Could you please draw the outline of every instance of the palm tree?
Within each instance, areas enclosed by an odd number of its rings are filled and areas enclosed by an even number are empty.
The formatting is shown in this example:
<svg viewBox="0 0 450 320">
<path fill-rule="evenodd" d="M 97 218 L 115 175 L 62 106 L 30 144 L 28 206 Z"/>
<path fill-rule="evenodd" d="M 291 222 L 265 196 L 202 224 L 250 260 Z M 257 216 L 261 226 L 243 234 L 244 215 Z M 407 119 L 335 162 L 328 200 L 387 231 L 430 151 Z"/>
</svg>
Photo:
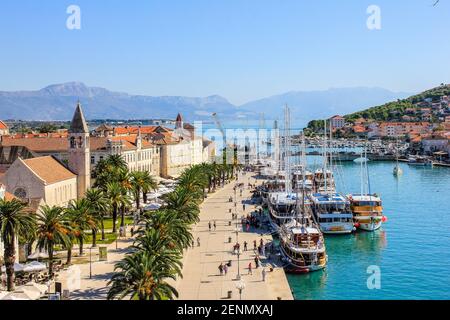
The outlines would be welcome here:
<svg viewBox="0 0 450 320">
<path fill-rule="evenodd" d="M 174 296 L 178 298 L 178 293 L 176 289 L 165 281 L 165 279 L 171 279 L 175 280 L 177 272 L 172 269 L 167 267 L 158 257 L 145 252 L 140 251 L 133 254 L 129 254 L 115 266 L 116 273 L 113 275 L 109 284 L 112 284 L 107 297 L 110 300 L 117 298 L 122 300 L 128 296 L 131 300 L 152 300 L 173 299 Z"/>
<path fill-rule="evenodd" d="M 198 200 L 190 190 L 181 187 L 177 187 L 174 191 L 164 196 L 163 199 L 166 203 L 164 208 L 177 212 L 179 216 L 187 222 L 190 223 L 199 222 L 199 211 Z"/>
<path fill-rule="evenodd" d="M 93 176 L 96 180 L 94 186 L 106 191 L 107 186 L 108 182 L 118 181 L 119 177 L 120 171 L 124 171 L 128 170 L 126 161 L 124 160 L 122 156 L 118 155 L 111 155 L 106 159 L 100 160 L 93 171 Z"/>
<path fill-rule="evenodd" d="M 86 237 L 86 230 L 98 230 L 98 222 L 95 217 L 92 213 L 90 204 L 85 197 L 78 200 L 73 200 L 69 203 L 69 207 L 66 211 L 73 231 L 74 231 L 75 236 L 79 243 L 79 252 L 80 256 L 83 255 L 83 248 L 84 240 Z"/>
<path fill-rule="evenodd" d="M 129 195 L 129 192 L 133 190 L 132 179 L 131 181 L 131 176 L 127 168 L 124 169 L 122 168 L 116 172 L 116 177 L 121 186 L 123 196 L 122 201 L 122 202 L 119 208 L 121 215 L 121 227 L 125 226 L 124 225 L 124 218 L 126 210 L 131 206 L 131 199 Z"/>
<path fill-rule="evenodd" d="M 192 166 L 192 167 L 184 171 L 181 175 L 178 180 L 178 187 L 182 187 L 192 193 L 195 197 L 199 198 L 203 198 L 203 189 L 206 185 L 206 182 L 202 173 L 201 167 L 197 166 Z"/>
<path fill-rule="evenodd" d="M 127 164 L 125 160 L 122 156 L 117 154 L 118 155 L 110 155 L 106 160 L 107 165 L 111 166 L 115 168 L 122 169 L 124 170 L 127 169 Z"/>
<path fill-rule="evenodd" d="M 14 267 L 16 251 L 15 244 L 18 236 L 34 233 L 36 225 L 35 224 L 35 216 L 29 212 L 25 212 L 26 205 L 20 201 L 16 199 L 9 201 L 0 198 L 0 235 L 4 245 L 4 256 L 7 279 L 7 291 L 14 291 Z"/>
<path fill-rule="evenodd" d="M 193 237 L 191 233 L 191 229 L 190 224 L 183 219 L 179 216 L 178 212 L 171 210 L 158 210 L 145 219 L 146 223 L 146 230 L 156 230 L 159 232 L 161 239 L 167 239 L 171 245 L 175 245 L 181 251 L 188 248 L 193 241 Z M 139 239 L 136 241 L 139 242 Z"/>
<path fill-rule="evenodd" d="M 116 228 L 117 217 L 118 215 L 119 209 L 121 209 L 125 203 L 129 202 L 128 197 L 124 193 L 122 185 L 118 182 L 111 182 L 107 184 L 107 197 L 109 200 L 110 204 L 112 208 L 113 224 L 113 233 L 116 233 L 117 229 Z"/>
<path fill-rule="evenodd" d="M 203 176 L 203 180 L 204 178 L 206 181 L 206 186 L 208 189 L 208 193 L 212 192 L 211 191 L 213 176 L 213 169 L 212 164 L 204 163 L 203 163 L 199 165 L 201 169 L 200 170 Z"/>
<path fill-rule="evenodd" d="M 143 195 L 144 204 L 147 199 L 147 193 L 151 190 L 155 190 L 157 187 L 157 183 L 153 178 L 148 171 L 134 171 L 130 173 L 132 187 L 136 203 L 136 208 L 140 210 L 140 199 L 141 191 Z"/>
<path fill-rule="evenodd" d="M 52 278 L 53 274 L 54 245 L 61 244 L 67 248 L 71 245 L 69 236 L 70 226 L 67 217 L 63 208 L 56 206 L 51 207 L 47 205 L 41 207 L 40 213 L 37 217 L 38 228 L 37 231 L 37 244 L 40 250 L 44 249 L 48 252 L 49 258 L 49 274 Z"/>
<path fill-rule="evenodd" d="M 100 223 L 102 240 L 105 240 L 105 236 L 104 219 L 107 212 L 109 212 L 109 202 L 105 194 L 102 190 L 93 188 L 95 189 L 90 189 L 86 191 L 85 197 L 89 204 L 91 210 L 91 214 L 96 217 L 96 218 Z M 94 247 L 96 246 L 97 228 L 92 229 L 93 241 L 92 246 Z"/>
</svg>

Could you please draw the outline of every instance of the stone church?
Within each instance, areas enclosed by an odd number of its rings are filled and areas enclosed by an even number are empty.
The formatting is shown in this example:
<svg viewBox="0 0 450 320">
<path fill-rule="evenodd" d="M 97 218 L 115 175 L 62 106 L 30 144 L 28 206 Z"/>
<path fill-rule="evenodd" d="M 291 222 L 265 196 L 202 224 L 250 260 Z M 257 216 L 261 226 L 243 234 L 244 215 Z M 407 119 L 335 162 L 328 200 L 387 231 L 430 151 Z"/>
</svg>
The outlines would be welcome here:
<svg viewBox="0 0 450 320">
<path fill-rule="evenodd" d="M 1 182 L 8 193 L 12 194 L 15 197 L 28 202 L 31 208 L 37 210 L 40 205 L 45 204 L 52 206 L 67 206 L 70 201 L 76 199 L 83 197 L 86 191 L 90 186 L 90 150 L 89 146 L 90 142 L 89 132 L 80 103 L 78 103 L 73 117 L 69 131 L 67 145 L 69 157 L 67 166 L 52 156 L 43 156 L 26 159 L 19 157 L 12 164 L 1 178 Z"/>
</svg>

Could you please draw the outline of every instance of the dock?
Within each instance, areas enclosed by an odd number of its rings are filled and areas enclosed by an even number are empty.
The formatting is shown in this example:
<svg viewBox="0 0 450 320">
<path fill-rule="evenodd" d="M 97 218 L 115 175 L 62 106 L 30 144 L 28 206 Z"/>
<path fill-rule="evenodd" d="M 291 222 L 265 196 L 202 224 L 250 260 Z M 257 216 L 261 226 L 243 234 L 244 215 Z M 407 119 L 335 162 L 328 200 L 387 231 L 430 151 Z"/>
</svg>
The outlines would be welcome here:
<svg viewBox="0 0 450 320">
<path fill-rule="evenodd" d="M 261 267 L 255 269 L 253 245 L 255 239 L 259 245 L 261 237 L 265 243 L 273 241 L 271 234 L 259 234 L 257 230 L 243 231 L 239 224 L 238 228 L 239 232 L 236 236 L 236 220 L 232 220 L 231 208 L 234 213 L 234 203 L 229 201 L 230 196 L 234 196 L 233 188 L 237 182 L 232 182 L 208 196 L 201 206 L 200 221 L 193 229 L 194 239 L 200 238 L 200 247 L 195 242 L 195 247 L 189 249 L 185 252 L 183 260 L 183 278 L 177 280 L 175 286 L 179 293 L 179 300 L 220 300 L 224 299 L 235 300 L 294 300 L 283 268 L 277 264 L 277 259 L 261 259 Z M 247 203 L 245 213 L 243 210 L 242 201 L 248 201 L 252 195 L 248 187 L 248 183 L 256 184 L 256 180 L 250 177 L 250 172 L 245 175 L 240 175 L 237 183 L 244 183 L 245 187 L 241 198 L 239 191 L 236 192 L 238 200 L 237 207 L 238 218 L 258 208 Z M 241 254 L 239 260 L 239 272 L 245 287 L 241 296 L 236 286 L 238 271 L 238 257 L 233 252 L 233 245 L 238 241 L 241 246 Z M 227 275 L 221 275 L 218 268 L 221 263 L 226 264 L 230 259 L 232 263 L 228 270 Z M 209 231 L 208 223 L 216 221 L 217 228 Z M 250 261 L 253 267 L 252 274 L 248 274 L 248 265 Z M 243 251 L 243 244 L 245 240 L 248 244 L 248 251 Z M 262 270 L 264 266 L 266 273 L 265 281 L 262 280 Z"/>
</svg>

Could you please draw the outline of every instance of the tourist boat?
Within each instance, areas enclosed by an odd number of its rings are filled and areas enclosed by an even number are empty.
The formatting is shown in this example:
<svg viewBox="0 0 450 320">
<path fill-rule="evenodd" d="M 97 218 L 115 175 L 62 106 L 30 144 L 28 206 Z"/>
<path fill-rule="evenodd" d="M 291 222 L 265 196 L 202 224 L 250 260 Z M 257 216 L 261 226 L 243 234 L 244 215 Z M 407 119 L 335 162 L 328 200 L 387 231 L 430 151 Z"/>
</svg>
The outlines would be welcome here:
<svg viewBox="0 0 450 320">
<path fill-rule="evenodd" d="M 331 191 L 329 192 L 334 192 L 336 188 L 333 173 L 330 169 L 319 168 L 314 172 L 314 176 L 313 180 L 314 190 L 317 192 L 322 192 L 326 190 Z"/>
<path fill-rule="evenodd" d="M 295 217 L 295 208 L 297 201 L 297 194 L 293 192 L 292 187 L 291 155 L 291 144 L 290 121 L 290 112 L 287 106 L 285 108 L 285 118 L 284 133 L 280 140 L 283 141 L 281 151 L 275 156 L 278 167 L 279 170 L 275 176 L 276 186 L 282 186 L 282 190 L 268 193 L 267 204 L 269 210 L 270 224 L 272 228 L 278 231 L 280 226 Z M 284 181 L 284 183 L 280 184 L 278 182 Z"/>
<path fill-rule="evenodd" d="M 431 160 L 429 158 L 421 156 L 410 156 L 408 159 L 408 165 L 415 166 L 433 166 L 433 164 Z"/>
<path fill-rule="evenodd" d="M 328 259 L 325 246 L 323 235 L 319 229 L 314 223 L 312 219 L 303 216 L 301 219 L 293 219 L 288 223 L 283 225 L 280 229 L 280 251 L 284 262 L 286 262 L 285 271 L 291 273 L 305 273 L 320 270 L 325 268 Z"/>
<path fill-rule="evenodd" d="M 380 228 L 382 223 L 386 220 L 383 214 L 382 202 L 379 196 L 375 194 L 371 194 L 370 187 L 370 179 L 368 165 L 367 163 L 361 163 L 360 175 L 361 177 L 361 190 L 360 194 L 352 194 L 348 195 L 348 199 L 350 200 L 351 208 L 353 214 L 354 226 L 363 230 L 370 231 L 374 231 Z M 363 153 L 367 152 L 365 147 Z"/>
<path fill-rule="evenodd" d="M 383 211 L 382 202 L 379 196 L 375 194 L 353 194 L 348 196 L 351 204 L 351 209 L 353 213 L 354 224 L 356 228 L 367 231 L 375 231 L 381 227 L 382 223 L 386 221 L 386 217 L 383 216 Z"/>
<path fill-rule="evenodd" d="M 338 193 L 315 193 L 310 196 L 313 214 L 315 219 L 319 226 L 321 231 L 326 234 L 348 234 L 355 230 L 353 219 L 353 214 L 350 207 L 350 201 L 344 196 Z"/>
<path fill-rule="evenodd" d="M 295 208 L 297 203 L 298 197 L 296 193 L 289 192 L 274 192 L 269 194 L 268 204 L 269 214 L 270 219 L 269 219 L 271 227 L 275 230 L 279 230 L 279 227 L 283 224 L 293 219 L 296 215 Z"/>
</svg>

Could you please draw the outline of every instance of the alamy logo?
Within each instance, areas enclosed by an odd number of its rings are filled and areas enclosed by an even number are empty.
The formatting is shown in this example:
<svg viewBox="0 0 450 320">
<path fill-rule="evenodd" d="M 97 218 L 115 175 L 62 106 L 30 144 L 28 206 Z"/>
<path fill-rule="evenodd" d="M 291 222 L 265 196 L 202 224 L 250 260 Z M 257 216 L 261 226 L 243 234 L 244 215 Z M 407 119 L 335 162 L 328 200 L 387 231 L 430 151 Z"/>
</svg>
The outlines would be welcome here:
<svg viewBox="0 0 450 320">
<path fill-rule="evenodd" d="M 367 9 L 367 14 L 369 14 L 369 16 L 366 23 L 368 29 L 371 30 L 381 30 L 381 10 L 379 6 L 375 5 L 370 5 Z"/>
<path fill-rule="evenodd" d="M 75 5 L 71 5 L 67 8 L 66 13 L 70 15 L 67 19 L 66 21 L 66 25 L 67 29 L 72 30 L 80 30 L 81 28 L 81 10 L 79 6 Z"/>
<path fill-rule="evenodd" d="M 377 289 L 381 289 L 381 272 L 380 267 L 375 265 L 372 265 L 367 268 L 367 274 L 371 274 L 370 275 L 367 280 L 367 288 L 370 290 Z"/>
</svg>

